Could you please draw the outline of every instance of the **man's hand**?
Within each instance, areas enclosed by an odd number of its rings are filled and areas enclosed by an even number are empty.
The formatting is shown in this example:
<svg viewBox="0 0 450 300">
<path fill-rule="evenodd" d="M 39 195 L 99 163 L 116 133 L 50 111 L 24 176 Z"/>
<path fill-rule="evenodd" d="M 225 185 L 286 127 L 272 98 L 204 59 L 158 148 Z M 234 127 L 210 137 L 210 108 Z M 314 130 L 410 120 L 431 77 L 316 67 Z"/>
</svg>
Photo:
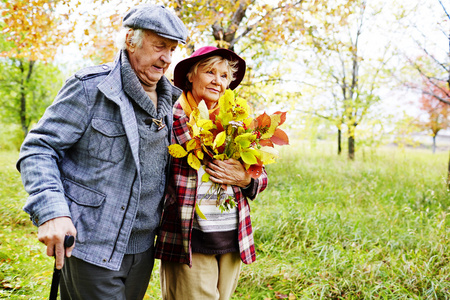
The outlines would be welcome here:
<svg viewBox="0 0 450 300">
<path fill-rule="evenodd" d="M 38 229 L 38 240 L 43 243 L 47 246 L 47 256 L 55 256 L 56 262 L 56 268 L 61 269 L 64 264 L 64 256 L 70 257 L 74 246 L 73 244 L 70 248 L 64 249 L 64 239 L 66 235 L 76 236 L 76 230 L 73 224 L 71 219 L 67 217 L 57 217 L 59 218 L 52 219 L 42 224 Z"/>
<path fill-rule="evenodd" d="M 210 178 L 213 182 L 221 184 L 234 185 L 239 187 L 244 188 L 249 185 L 251 181 L 251 177 L 246 171 L 243 165 L 238 161 L 234 159 L 223 160 L 225 161 L 218 160 L 214 160 L 207 163 L 207 167 L 205 171 L 210 174 Z"/>
</svg>

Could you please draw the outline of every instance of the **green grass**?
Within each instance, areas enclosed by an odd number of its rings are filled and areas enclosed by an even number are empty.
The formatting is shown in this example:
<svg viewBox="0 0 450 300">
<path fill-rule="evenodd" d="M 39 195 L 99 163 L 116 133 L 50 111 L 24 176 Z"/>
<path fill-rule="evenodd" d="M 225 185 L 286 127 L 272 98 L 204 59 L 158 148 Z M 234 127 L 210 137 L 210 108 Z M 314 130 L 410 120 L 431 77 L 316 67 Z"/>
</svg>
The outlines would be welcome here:
<svg viewBox="0 0 450 300">
<path fill-rule="evenodd" d="M 283 149 L 278 163 L 268 166 L 269 186 L 251 206 L 257 253 L 257 262 L 243 266 L 239 283 L 234 299 L 450 299 L 449 230 L 449 196 L 446 184 L 448 152 L 433 154 L 427 151 L 386 148 L 357 152 L 357 161 L 349 162 L 344 155 L 340 157 L 327 147 L 319 145 L 311 149 L 308 144 L 300 143 Z M 36 240 L 36 230 L 21 209 L 26 198 L 17 172 L 14 168 L 17 152 L 1 152 L 0 175 L 2 179 L 0 193 L 0 298 L 23 299 L 48 299 L 52 265 L 52 259 L 45 256 L 43 246 Z M 158 268 L 157 262 L 147 294 L 147 299 L 160 299 Z"/>
<path fill-rule="evenodd" d="M 306 144 L 284 149 L 279 163 L 268 166 L 269 186 L 253 206 L 252 211 L 258 257 L 257 263 L 244 267 L 235 299 L 275 299 L 276 294 L 291 295 L 291 299 L 447 299 L 450 292 L 449 248 L 448 237 L 450 220 L 446 217 L 449 210 L 449 198 L 445 183 L 448 153 L 435 155 L 417 150 L 413 151 L 403 151 L 396 149 L 377 149 L 359 161 L 349 163 L 347 159 L 319 149 L 309 149 Z"/>
</svg>

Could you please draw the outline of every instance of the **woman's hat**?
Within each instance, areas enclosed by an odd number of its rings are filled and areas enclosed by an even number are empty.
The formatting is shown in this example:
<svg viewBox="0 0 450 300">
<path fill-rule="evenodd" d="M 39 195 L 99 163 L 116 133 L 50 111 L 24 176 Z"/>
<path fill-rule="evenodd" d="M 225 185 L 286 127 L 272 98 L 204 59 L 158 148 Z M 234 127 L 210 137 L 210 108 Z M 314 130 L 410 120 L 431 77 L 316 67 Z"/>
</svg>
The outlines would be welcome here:
<svg viewBox="0 0 450 300">
<path fill-rule="evenodd" d="M 229 88 L 233 90 L 239 85 L 243 78 L 245 74 L 246 64 L 244 60 L 231 50 L 226 49 L 222 48 L 218 48 L 211 46 L 205 46 L 195 51 L 190 57 L 185 59 L 181 61 L 175 66 L 174 73 L 174 85 L 181 89 L 185 89 L 185 83 L 187 79 L 186 75 L 187 75 L 191 67 L 201 60 L 213 56 L 220 56 L 227 59 L 231 61 L 238 61 L 238 70 L 234 75 L 235 79 L 230 83 Z"/>
</svg>

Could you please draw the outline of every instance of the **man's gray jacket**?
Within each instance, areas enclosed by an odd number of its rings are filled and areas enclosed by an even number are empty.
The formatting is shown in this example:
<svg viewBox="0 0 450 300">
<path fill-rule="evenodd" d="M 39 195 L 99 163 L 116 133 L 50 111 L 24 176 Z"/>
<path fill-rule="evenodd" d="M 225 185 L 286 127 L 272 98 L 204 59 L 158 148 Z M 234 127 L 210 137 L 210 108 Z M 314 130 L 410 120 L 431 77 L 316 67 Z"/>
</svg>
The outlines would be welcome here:
<svg viewBox="0 0 450 300">
<path fill-rule="evenodd" d="M 132 104 L 122 88 L 120 54 L 114 63 L 83 69 L 67 80 L 54 102 L 47 110 L 37 125 L 27 136 L 22 146 L 17 166 L 21 174 L 25 189 L 30 195 L 24 209 L 29 214 L 34 224 L 38 226 L 51 219 L 66 216 L 71 218 L 77 230 L 77 243 L 72 255 L 90 263 L 113 270 L 119 270 L 123 258 L 136 214 L 141 185 L 139 155 L 139 139 L 137 123 Z M 182 91 L 171 85 L 172 103 L 176 101 Z M 172 115 L 168 114 L 165 121 L 171 134 Z M 138 196 L 132 193 L 132 187 L 135 180 L 139 188 Z M 161 80 L 169 81 L 164 76 Z"/>
</svg>

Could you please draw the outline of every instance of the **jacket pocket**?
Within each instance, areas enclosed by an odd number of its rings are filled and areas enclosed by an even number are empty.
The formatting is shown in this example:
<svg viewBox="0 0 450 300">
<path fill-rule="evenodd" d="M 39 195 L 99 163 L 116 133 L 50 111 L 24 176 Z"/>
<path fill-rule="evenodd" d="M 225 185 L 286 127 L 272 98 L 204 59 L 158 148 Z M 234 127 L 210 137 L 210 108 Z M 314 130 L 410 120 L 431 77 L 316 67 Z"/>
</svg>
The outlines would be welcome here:
<svg viewBox="0 0 450 300">
<path fill-rule="evenodd" d="M 97 118 L 93 118 L 91 123 L 92 129 L 92 133 L 89 140 L 89 154 L 93 157 L 105 161 L 116 163 L 120 161 L 125 157 L 125 153 L 127 142 L 126 133 L 122 123 L 110 120 Z"/>
<path fill-rule="evenodd" d="M 106 198 L 106 195 L 68 179 L 64 179 L 63 184 L 65 193 L 70 209 L 72 221 L 77 230 L 77 243 L 85 243 L 89 238 L 91 232 L 95 230 L 98 225 L 97 222 L 100 220 L 103 208 L 103 204 Z"/>
</svg>

